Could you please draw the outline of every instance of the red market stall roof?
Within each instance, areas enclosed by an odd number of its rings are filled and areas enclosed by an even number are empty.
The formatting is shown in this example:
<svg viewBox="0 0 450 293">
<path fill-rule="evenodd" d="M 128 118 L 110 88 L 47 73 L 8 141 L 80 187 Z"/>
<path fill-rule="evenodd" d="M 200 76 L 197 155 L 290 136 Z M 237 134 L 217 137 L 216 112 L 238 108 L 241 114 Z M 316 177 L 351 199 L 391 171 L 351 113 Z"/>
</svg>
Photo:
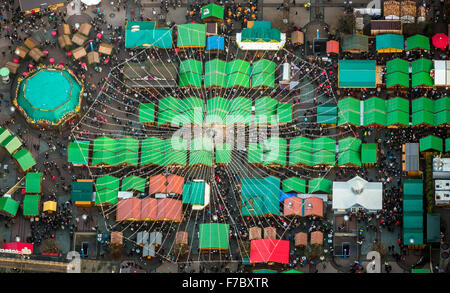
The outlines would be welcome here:
<svg viewBox="0 0 450 293">
<path fill-rule="evenodd" d="M 141 218 L 141 200 L 138 198 L 129 198 L 121 200 L 120 200 L 117 205 L 116 216 L 116 221 L 133 221 L 140 220 Z"/>
<path fill-rule="evenodd" d="M 249 228 L 249 240 L 255 240 L 262 239 L 262 229 L 259 227 L 254 226 L 254 227 Z"/>
<path fill-rule="evenodd" d="M 449 43 L 447 35 L 446 35 L 442 33 L 437 33 L 439 34 L 434 35 L 432 39 L 432 42 L 434 46 L 440 49 L 445 50 L 445 49 Z"/>
<path fill-rule="evenodd" d="M 284 216 L 289 216 L 289 215 L 306 217 L 313 216 L 323 217 L 323 199 L 316 197 L 311 197 L 304 199 L 297 197 L 289 197 L 284 200 Z"/>
<path fill-rule="evenodd" d="M 327 42 L 326 47 L 326 53 L 328 54 L 332 53 L 339 54 L 339 42 L 332 40 L 331 40 Z"/>
<path fill-rule="evenodd" d="M 311 198 L 307 198 L 304 200 L 303 211 L 303 216 L 314 216 L 323 217 L 323 201 L 321 198 L 315 197 L 309 197 Z"/>
<path fill-rule="evenodd" d="M 184 181 L 184 178 L 180 176 L 172 174 L 173 175 L 167 176 L 167 177 L 161 174 L 149 178 L 151 179 L 150 180 L 150 184 L 149 190 L 150 188 L 150 194 L 161 193 L 171 193 L 182 194 Z"/>
<path fill-rule="evenodd" d="M 161 199 L 147 198 L 143 199 L 135 198 L 127 198 L 119 201 L 117 206 L 116 215 L 116 221 L 172 221 L 181 222 L 182 218 L 182 204 L 181 200 L 166 198 Z"/>
<path fill-rule="evenodd" d="M 157 220 L 160 221 L 172 221 L 181 222 L 182 220 L 182 204 L 181 200 L 179 200 L 168 198 L 164 198 L 162 199 L 158 199 L 157 206 Z"/>
<path fill-rule="evenodd" d="M 157 200 L 158 199 L 147 197 L 143 199 L 141 199 L 141 219 L 145 221 L 151 220 L 155 220 L 157 217 Z"/>
<path fill-rule="evenodd" d="M 252 240 L 251 242 L 250 259 L 250 263 L 260 263 L 271 262 L 287 264 L 289 263 L 289 241 L 285 240 L 265 239 L 258 240 Z"/>
<path fill-rule="evenodd" d="M 290 197 L 285 199 L 284 202 L 284 210 L 283 215 L 286 216 L 292 216 L 290 215 L 297 216 L 302 216 L 302 199 L 294 196 L 295 197 Z"/>
<path fill-rule="evenodd" d="M 276 229 L 275 227 L 265 227 L 264 230 L 264 238 L 267 239 L 276 239 L 277 236 Z"/>
<path fill-rule="evenodd" d="M 33 244 L 31 243 L 15 242 L 12 242 L 8 243 L 4 243 L 3 249 L 6 250 L 12 250 L 13 253 L 28 254 L 32 254 L 33 252 Z"/>
<path fill-rule="evenodd" d="M 310 242 L 311 244 L 315 244 L 322 245 L 323 243 L 323 233 L 319 231 L 316 231 L 311 233 L 311 238 Z"/>
<path fill-rule="evenodd" d="M 306 246 L 307 244 L 307 234 L 303 232 L 298 232 L 300 233 L 295 234 L 294 240 L 295 244 L 295 246 Z"/>
</svg>

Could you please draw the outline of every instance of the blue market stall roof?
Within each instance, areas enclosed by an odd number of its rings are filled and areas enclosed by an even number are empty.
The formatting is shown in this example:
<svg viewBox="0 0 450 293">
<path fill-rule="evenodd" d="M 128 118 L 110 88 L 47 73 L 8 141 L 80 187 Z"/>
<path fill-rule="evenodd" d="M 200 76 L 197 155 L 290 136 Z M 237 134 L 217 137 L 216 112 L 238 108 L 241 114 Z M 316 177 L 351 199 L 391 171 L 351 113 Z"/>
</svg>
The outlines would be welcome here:
<svg viewBox="0 0 450 293">
<path fill-rule="evenodd" d="M 23 113 L 29 122 L 34 123 L 40 123 L 52 125 L 58 125 L 69 119 L 79 111 L 81 102 L 81 97 L 83 90 L 83 86 L 72 73 L 66 70 L 61 70 L 46 68 L 39 70 L 27 77 L 18 84 L 16 93 L 16 97 L 13 102 L 16 107 Z"/>
<path fill-rule="evenodd" d="M 212 36 L 207 38 L 207 43 L 206 50 L 224 50 L 224 37 L 214 36 Z"/>
<path fill-rule="evenodd" d="M 169 28 L 156 28 L 155 22 L 127 22 L 126 26 L 125 39 L 125 44 L 126 48 L 172 48 L 172 30 Z"/>
<path fill-rule="evenodd" d="M 242 179 L 241 193 L 242 199 L 242 206 L 241 211 L 243 215 L 253 215 L 257 216 L 276 215 L 280 215 L 280 179 L 276 177 L 268 177 L 256 179 L 246 178 Z"/>
<path fill-rule="evenodd" d="M 376 60 L 339 60 L 338 67 L 338 86 L 341 88 L 376 88 Z"/>
</svg>

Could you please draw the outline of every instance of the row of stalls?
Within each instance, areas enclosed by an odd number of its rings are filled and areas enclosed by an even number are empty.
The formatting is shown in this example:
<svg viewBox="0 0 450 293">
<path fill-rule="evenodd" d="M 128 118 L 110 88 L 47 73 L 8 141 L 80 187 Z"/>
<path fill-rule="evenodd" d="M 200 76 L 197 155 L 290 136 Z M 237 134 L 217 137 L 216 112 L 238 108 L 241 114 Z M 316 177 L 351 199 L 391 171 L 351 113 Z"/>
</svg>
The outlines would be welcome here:
<svg viewBox="0 0 450 293">
<path fill-rule="evenodd" d="M 170 125 L 174 126 L 187 125 L 211 125 L 222 126 L 239 124 L 242 125 L 264 125 L 292 123 L 293 103 L 280 103 L 274 99 L 266 96 L 256 99 L 254 105 L 250 99 L 243 97 L 228 99 L 220 97 L 215 97 L 210 99 L 205 102 L 200 98 L 190 97 L 183 99 L 168 97 L 160 99 L 157 107 L 152 103 L 141 103 L 139 106 L 139 122 L 149 126 L 154 125 Z"/>
<path fill-rule="evenodd" d="M 151 137 L 141 141 L 136 140 L 132 147 L 122 148 L 114 141 L 109 144 L 100 144 L 101 140 L 95 139 L 92 149 L 90 141 L 75 141 L 70 143 L 68 151 L 69 157 L 68 161 L 74 165 L 79 166 L 91 165 L 95 167 L 102 166 L 144 166 L 148 165 L 171 166 L 184 166 L 188 165 L 192 167 L 201 166 L 212 166 L 213 164 L 226 164 L 231 163 L 232 148 L 230 143 L 214 144 L 212 139 L 207 137 L 195 138 L 189 142 L 183 139 L 171 138 L 165 140 L 154 137 Z"/>
<path fill-rule="evenodd" d="M 424 126 L 444 126 L 450 123 L 450 101 L 448 97 L 443 97 L 436 100 L 426 97 L 422 97 L 415 99 L 410 103 L 407 99 L 399 97 L 391 98 L 387 100 L 377 97 L 372 97 L 363 101 L 357 99 L 352 97 L 346 97 L 338 101 L 338 126 L 350 125 L 355 126 L 391 127 Z"/>
<path fill-rule="evenodd" d="M 209 205 L 211 192 L 209 183 L 202 180 L 193 180 L 187 181 L 182 177 L 174 174 L 170 175 L 159 174 L 148 178 L 148 179 L 135 176 L 126 177 L 121 180 L 112 176 L 104 176 L 97 178 L 95 182 L 92 180 L 81 179 L 73 182 L 72 189 L 72 200 L 76 206 L 83 207 L 117 205 L 116 221 L 170 221 L 181 222 L 182 216 L 182 205 L 189 205 L 194 210 L 202 210 Z"/>
</svg>

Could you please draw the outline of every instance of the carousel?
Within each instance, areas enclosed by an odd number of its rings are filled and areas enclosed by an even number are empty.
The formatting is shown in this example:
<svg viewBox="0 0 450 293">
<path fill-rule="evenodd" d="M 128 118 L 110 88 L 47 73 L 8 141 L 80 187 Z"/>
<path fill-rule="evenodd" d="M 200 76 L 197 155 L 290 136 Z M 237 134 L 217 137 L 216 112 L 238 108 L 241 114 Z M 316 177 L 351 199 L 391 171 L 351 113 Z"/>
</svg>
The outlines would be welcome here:
<svg viewBox="0 0 450 293">
<path fill-rule="evenodd" d="M 72 71 L 65 68 L 52 68 L 42 67 L 34 70 L 19 78 L 15 98 L 12 102 L 24 116 L 30 124 L 39 127 L 55 128 L 63 125 L 68 121 L 74 118 L 80 112 L 81 99 L 83 91 L 83 85 L 77 78 Z"/>
</svg>

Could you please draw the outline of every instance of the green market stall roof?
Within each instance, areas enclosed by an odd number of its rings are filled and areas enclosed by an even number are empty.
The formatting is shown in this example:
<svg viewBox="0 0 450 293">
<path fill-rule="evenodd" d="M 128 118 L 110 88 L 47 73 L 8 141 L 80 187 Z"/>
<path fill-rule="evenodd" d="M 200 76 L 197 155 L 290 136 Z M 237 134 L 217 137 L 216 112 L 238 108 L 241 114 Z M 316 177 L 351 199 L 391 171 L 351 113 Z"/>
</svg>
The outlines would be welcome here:
<svg viewBox="0 0 450 293">
<path fill-rule="evenodd" d="M 72 191 L 71 196 L 72 202 L 81 201 L 88 202 L 92 201 L 93 190 L 94 186 L 93 181 L 74 181 L 72 184 Z"/>
<path fill-rule="evenodd" d="M 224 16 L 224 7 L 213 3 L 206 5 L 201 8 L 201 18 L 202 20 L 205 19 L 213 18 L 222 20 Z"/>
<path fill-rule="evenodd" d="M 399 86 L 407 88 L 409 88 L 409 74 L 401 72 L 394 72 L 390 74 L 387 74 L 386 77 L 386 87 L 390 87 Z"/>
<path fill-rule="evenodd" d="M 253 88 L 262 87 L 274 88 L 275 86 L 275 77 L 273 73 L 261 72 L 262 73 L 253 74 L 252 77 L 251 87 Z"/>
<path fill-rule="evenodd" d="M 115 177 L 108 175 L 100 177 L 99 176 L 96 180 L 96 189 L 97 191 L 105 189 L 115 190 L 118 191 L 119 189 L 119 179 Z"/>
<path fill-rule="evenodd" d="M 331 194 L 332 190 L 332 181 L 329 180 L 324 178 L 315 178 L 308 181 L 308 193 L 310 193 L 323 192 L 327 194 Z"/>
<path fill-rule="evenodd" d="M 443 150 L 443 141 L 441 138 L 431 135 L 428 136 L 423 138 L 419 140 L 420 146 L 420 152 L 432 150 L 442 152 Z"/>
<path fill-rule="evenodd" d="M 226 164 L 231 163 L 231 145 L 228 143 L 224 143 L 220 144 L 216 144 L 215 161 L 218 164 Z"/>
<path fill-rule="evenodd" d="M 39 214 L 40 195 L 36 195 L 26 194 L 24 199 L 23 202 L 23 215 L 26 216 L 38 216 Z"/>
<path fill-rule="evenodd" d="M 434 126 L 434 116 L 432 112 L 430 112 L 422 110 L 414 113 L 412 113 L 412 125 L 414 126 L 424 124 L 432 126 Z"/>
<path fill-rule="evenodd" d="M 432 78 L 429 73 L 424 72 L 420 72 L 416 74 L 413 74 L 412 77 L 412 83 L 411 83 L 413 88 L 416 87 L 433 87 L 434 85 L 433 79 Z"/>
<path fill-rule="evenodd" d="M 139 107 L 139 122 L 142 123 L 154 123 L 155 121 L 155 105 L 152 103 L 141 103 Z"/>
<path fill-rule="evenodd" d="M 291 103 L 278 103 L 277 108 L 277 119 L 278 123 L 291 123 L 292 121 L 293 108 L 293 104 Z"/>
<path fill-rule="evenodd" d="M 117 204 L 119 187 L 120 183 L 118 178 L 109 175 L 105 175 L 107 176 L 100 177 L 96 179 L 96 184 L 95 205 L 108 204 L 113 205 Z"/>
<path fill-rule="evenodd" d="M 403 186 L 403 245 L 423 245 L 423 181 L 420 179 L 404 179 Z"/>
<path fill-rule="evenodd" d="M 1 143 L 7 138 L 12 135 L 10 131 L 9 130 L 2 127 L 0 127 L 0 143 Z"/>
<path fill-rule="evenodd" d="M 338 101 L 338 125 L 340 126 L 344 124 L 351 124 L 359 126 L 361 122 L 361 104 L 359 100 L 352 97 L 347 97 Z"/>
<path fill-rule="evenodd" d="M 53 69 L 48 68 L 46 69 L 40 69 L 20 81 L 17 87 L 16 97 L 13 101 L 14 105 L 23 113 L 29 122 L 33 123 L 41 123 L 49 125 L 58 125 L 65 122 L 78 112 L 80 108 L 83 87 L 74 75 L 70 71 Z"/>
<path fill-rule="evenodd" d="M 9 197 L 0 197 L 0 212 L 5 213 L 10 216 L 15 217 L 20 204 L 16 201 Z"/>
<path fill-rule="evenodd" d="M 390 112 L 399 110 L 404 112 L 409 113 L 409 100 L 402 98 L 398 97 L 394 97 L 386 101 L 386 112 L 388 113 Z"/>
<path fill-rule="evenodd" d="M 26 176 L 25 192 L 28 193 L 41 193 L 42 189 L 41 187 L 42 181 L 42 173 L 28 172 Z"/>
<path fill-rule="evenodd" d="M 355 35 L 348 35 L 343 38 L 343 43 L 342 47 L 344 52 L 349 51 L 367 52 L 368 50 L 368 36 L 357 34 L 353 34 Z"/>
<path fill-rule="evenodd" d="M 7 137 L 2 141 L 1 141 L 0 145 L 5 148 L 8 152 L 10 154 L 12 154 L 18 149 L 22 146 L 22 142 L 20 141 L 18 137 L 11 135 Z"/>
<path fill-rule="evenodd" d="M 125 48 L 165 48 L 167 49 L 172 48 L 172 29 L 168 28 L 156 28 L 155 22 L 140 22 L 128 21 L 126 25 L 125 38 Z"/>
<path fill-rule="evenodd" d="M 228 75 L 226 81 L 226 87 L 241 87 L 248 88 L 250 85 L 250 76 L 240 72 L 236 72 Z"/>
<path fill-rule="evenodd" d="M 337 122 L 337 106 L 335 105 L 321 105 L 317 107 L 317 123 L 332 124 L 336 124 Z"/>
<path fill-rule="evenodd" d="M 263 162 L 264 166 L 276 164 L 275 165 L 285 166 L 286 164 L 287 147 L 287 143 L 286 139 L 284 139 L 277 137 L 271 137 L 263 142 L 262 146 L 263 156 Z"/>
<path fill-rule="evenodd" d="M 303 179 L 296 177 L 292 177 L 282 181 L 282 191 L 285 192 L 289 192 L 293 191 L 299 193 L 306 193 L 306 181 Z"/>
<path fill-rule="evenodd" d="M 261 145 L 257 143 L 249 143 L 248 150 L 248 162 L 251 164 L 261 164 L 263 159 L 263 150 Z"/>
<path fill-rule="evenodd" d="M 422 97 L 412 100 L 412 113 L 423 110 L 434 113 L 434 102 L 432 99 L 425 97 Z"/>
<path fill-rule="evenodd" d="M 413 50 L 420 49 L 428 51 L 430 50 L 430 40 L 428 37 L 421 35 L 418 34 L 407 38 L 407 51 Z"/>
<path fill-rule="evenodd" d="M 122 179 L 121 191 L 128 191 L 133 190 L 141 192 L 143 192 L 145 191 L 146 183 L 146 179 L 136 176 L 129 176 Z"/>
<path fill-rule="evenodd" d="M 195 181 L 187 181 L 183 186 L 182 202 L 183 204 L 198 205 L 203 206 L 205 202 L 205 197 L 204 199 L 205 191 L 205 182 Z"/>
<path fill-rule="evenodd" d="M 341 88 L 376 88 L 376 60 L 339 60 L 338 67 L 338 86 Z"/>
<path fill-rule="evenodd" d="M 20 149 L 20 150 L 13 154 L 13 157 L 16 161 L 20 167 L 21 170 L 25 172 L 26 171 L 33 167 L 35 164 L 36 166 L 36 161 L 28 150 L 24 148 Z"/>
<path fill-rule="evenodd" d="M 437 214 L 427 214 L 427 243 L 440 243 L 440 214 L 435 213 Z"/>
<path fill-rule="evenodd" d="M 270 73 L 274 73 L 276 68 L 276 64 L 272 61 L 265 59 L 261 59 L 254 62 L 251 68 L 251 72 L 253 76 L 254 75 L 263 72 Z"/>
<path fill-rule="evenodd" d="M 213 223 L 208 223 L 206 224 L 200 224 L 199 231 L 199 249 L 208 249 L 227 250 L 229 247 L 229 224 Z"/>
<path fill-rule="evenodd" d="M 355 151 L 349 150 L 342 152 L 339 153 L 338 160 L 338 165 L 341 166 L 349 165 L 354 166 L 361 166 L 361 158 L 360 153 Z"/>
<path fill-rule="evenodd" d="M 202 48 L 206 47 L 206 24 L 188 23 L 190 24 L 181 24 L 177 26 L 178 30 L 177 37 L 177 46 L 180 48 Z"/>
<path fill-rule="evenodd" d="M 418 73 L 420 72 L 424 72 L 429 73 L 433 68 L 433 61 L 432 61 L 428 59 L 422 58 L 412 62 L 412 73 L 413 75 Z"/>
<path fill-rule="evenodd" d="M 68 162 L 73 164 L 74 165 L 88 165 L 89 161 L 89 153 L 90 141 L 73 141 L 75 142 L 70 142 L 68 148 Z"/>
<path fill-rule="evenodd" d="M 430 76 L 430 72 L 433 68 L 433 62 L 428 59 L 422 58 L 412 62 L 412 87 L 432 87 L 434 86 L 434 82 L 432 77 Z"/>
<path fill-rule="evenodd" d="M 212 152 L 207 151 L 203 150 L 195 150 L 190 152 L 189 161 L 189 165 L 192 166 L 207 166 L 211 167 L 213 162 L 213 156 Z"/>
<path fill-rule="evenodd" d="M 180 75 L 184 73 L 191 72 L 201 75 L 203 70 L 203 63 L 200 61 L 193 59 L 186 59 L 188 60 L 181 61 L 180 64 L 179 73 Z"/>
<path fill-rule="evenodd" d="M 242 42 L 281 42 L 281 34 L 280 30 L 271 27 L 271 21 L 253 21 L 253 26 L 251 27 L 244 28 L 241 33 L 241 38 Z"/>
<path fill-rule="evenodd" d="M 361 163 L 366 164 L 375 164 L 377 161 L 377 144 L 375 143 L 363 143 L 361 146 Z"/>
<path fill-rule="evenodd" d="M 250 75 L 251 71 L 251 67 L 249 62 L 244 60 L 239 59 L 235 59 L 235 60 L 230 61 L 227 63 L 226 72 L 229 75 L 233 73 L 239 72 L 248 75 Z"/>
<path fill-rule="evenodd" d="M 409 72 L 409 65 L 408 61 L 398 58 L 396 58 L 392 60 L 386 62 L 386 74 L 390 74 L 396 72 L 400 72 L 408 74 Z"/>
<path fill-rule="evenodd" d="M 393 112 L 388 112 L 386 115 L 386 124 L 387 126 L 396 125 L 401 125 L 408 126 L 409 124 L 409 113 L 408 113 L 401 111 L 391 111 Z"/>
<path fill-rule="evenodd" d="M 383 34 L 381 35 L 377 35 L 376 38 L 376 50 L 379 52 L 383 53 L 400 52 L 404 50 L 404 37 L 403 35 L 391 34 Z"/>
<path fill-rule="evenodd" d="M 279 200 L 280 194 L 280 179 L 275 177 L 267 177 L 265 178 L 260 178 L 256 179 L 248 178 L 243 178 L 241 186 L 241 204 L 242 202 L 241 213 L 244 215 L 252 215 L 259 216 L 276 215 L 280 215 L 280 204 Z"/>
<path fill-rule="evenodd" d="M 95 200 L 95 205 L 113 205 L 117 204 L 118 200 L 118 192 L 117 190 L 103 189 L 102 190 L 96 191 Z"/>
</svg>

